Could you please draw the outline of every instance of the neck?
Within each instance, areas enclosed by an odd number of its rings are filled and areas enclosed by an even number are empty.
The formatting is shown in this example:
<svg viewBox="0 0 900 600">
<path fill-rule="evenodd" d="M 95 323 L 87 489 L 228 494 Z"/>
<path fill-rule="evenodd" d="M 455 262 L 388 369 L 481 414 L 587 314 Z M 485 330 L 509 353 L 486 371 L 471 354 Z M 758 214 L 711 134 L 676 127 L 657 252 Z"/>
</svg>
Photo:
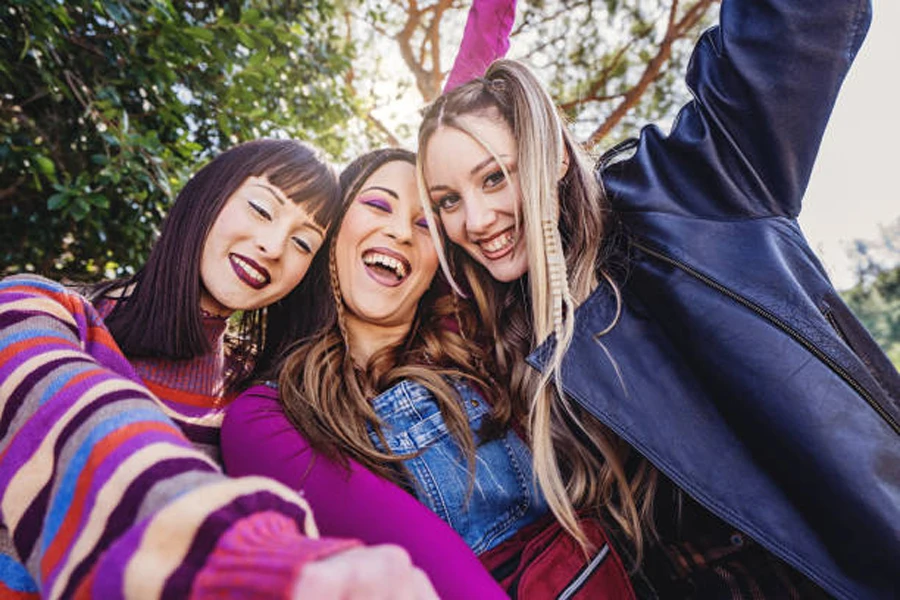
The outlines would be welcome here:
<svg viewBox="0 0 900 600">
<path fill-rule="evenodd" d="M 347 333 L 349 337 L 348 343 L 353 361 L 360 367 L 365 367 L 373 355 L 382 349 L 400 344 L 408 334 L 412 324 L 411 322 L 394 325 L 375 325 L 358 319 L 349 313 L 346 317 Z"/>
<path fill-rule="evenodd" d="M 234 311 L 225 306 L 213 298 L 209 293 L 204 290 L 201 290 L 200 299 L 200 309 L 201 313 L 204 318 L 208 317 L 229 318 Z"/>
</svg>

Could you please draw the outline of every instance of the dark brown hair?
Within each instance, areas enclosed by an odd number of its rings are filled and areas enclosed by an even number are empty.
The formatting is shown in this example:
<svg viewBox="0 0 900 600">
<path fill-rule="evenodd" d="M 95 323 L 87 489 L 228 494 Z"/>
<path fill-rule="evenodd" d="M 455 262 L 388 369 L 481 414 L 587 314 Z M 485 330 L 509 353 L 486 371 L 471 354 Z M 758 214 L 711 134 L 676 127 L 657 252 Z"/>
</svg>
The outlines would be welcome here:
<svg viewBox="0 0 900 600">
<path fill-rule="evenodd" d="M 118 297 L 116 306 L 104 321 L 127 357 L 157 357 L 176 360 L 193 358 L 209 352 L 210 348 L 203 331 L 200 305 L 201 285 L 199 266 L 207 235 L 226 202 L 248 177 L 264 176 L 295 203 L 301 203 L 320 226 L 329 227 L 340 210 L 338 182 L 334 170 L 312 146 L 293 140 L 262 139 L 241 144 L 220 154 L 192 177 L 178 195 L 163 224 L 161 233 L 146 263 L 134 276 L 99 285 L 92 290 L 91 298 Z M 242 372 L 230 374 L 226 383 L 232 388 L 248 377 L 267 341 L 278 347 L 282 342 L 279 332 L 287 330 L 283 323 L 266 328 L 266 308 L 242 313 L 237 336 L 230 340 L 229 349 L 234 363 L 242 365 Z M 292 294 L 302 296 L 309 286 L 303 282 Z M 279 319 L 290 319 L 290 315 L 278 312 Z M 295 336 L 298 326 L 289 328 Z"/>
</svg>

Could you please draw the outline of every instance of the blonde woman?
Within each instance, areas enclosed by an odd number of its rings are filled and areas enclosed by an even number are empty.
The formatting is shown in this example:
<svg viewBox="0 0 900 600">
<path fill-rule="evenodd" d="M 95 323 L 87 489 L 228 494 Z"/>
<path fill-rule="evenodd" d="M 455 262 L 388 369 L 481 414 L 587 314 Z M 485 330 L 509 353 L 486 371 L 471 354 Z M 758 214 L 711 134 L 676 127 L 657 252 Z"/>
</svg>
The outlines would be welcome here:
<svg viewBox="0 0 900 600">
<path fill-rule="evenodd" d="M 899 585 L 895 565 L 900 563 L 900 490 L 895 465 L 900 464 L 900 383 L 895 369 L 844 306 L 798 228 L 796 217 L 821 136 L 842 80 L 864 36 L 870 15 L 867 1 L 831 0 L 813 5 L 797 0 L 722 0 L 720 26 L 703 34 L 686 74 L 694 99 L 682 109 L 669 136 L 652 126 L 594 170 L 567 131 L 549 97 L 528 68 L 516 61 L 496 61 L 482 77 L 446 93 L 427 109 L 419 134 L 419 166 L 426 212 L 436 216 L 435 239 L 446 247 L 445 272 L 478 306 L 483 328 L 497 340 L 494 361 L 511 386 L 507 411 L 530 435 L 539 484 L 559 522 L 590 551 L 575 511 L 597 511 L 624 534 L 623 552 L 632 553 L 660 597 L 814 597 L 825 592 L 841 598 L 889 597 Z"/>
</svg>

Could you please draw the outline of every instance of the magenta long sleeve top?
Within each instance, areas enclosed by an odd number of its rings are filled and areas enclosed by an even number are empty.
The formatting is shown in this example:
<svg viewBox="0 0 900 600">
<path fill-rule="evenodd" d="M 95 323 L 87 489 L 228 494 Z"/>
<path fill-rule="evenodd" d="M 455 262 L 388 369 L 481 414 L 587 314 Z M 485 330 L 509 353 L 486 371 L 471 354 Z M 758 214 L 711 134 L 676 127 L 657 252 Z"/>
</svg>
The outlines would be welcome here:
<svg viewBox="0 0 900 600">
<path fill-rule="evenodd" d="M 253 475 L 267 476 L 303 493 L 313 510 L 321 535 L 329 537 L 353 537 L 369 544 L 392 543 L 404 547 L 410 554 L 414 563 L 426 572 L 443 599 L 466 598 L 490 599 L 508 597 L 456 532 L 412 496 L 396 485 L 375 475 L 359 464 L 351 461 L 347 468 L 317 453 L 287 419 L 278 402 L 276 389 L 260 384 L 247 390 L 229 406 L 222 428 L 222 452 L 226 471 L 230 476 Z"/>
<path fill-rule="evenodd" d="M 440 596 L 446 600 L 508 598 L 457 533 L 416 499 L 394 484 L 380 478 L 357 463 L 350 462 L 348 469 L 316 453 L 301 434 L 290 424 L 277 401 L 277 391 L 266 386 L 254 386 L 229 405 L 221 432 L 221 448 L 226 471 L 231 475 L 265 475 L 302 492 L 312 507 L 322 536 L 356 538 L 369 544 L 392 543 L 404 547 L 417 565 L 428 574 Z M 505 55 L 509 46 L 508 38 L 514 21 L 516 0 L 475 0 L 469 12 L 459 52 L 445 84 L 445 92 L 482 74 L 492 61 Z"/>
<path fill-rule="evenodd" d="M 515 18 L 516 0 L 475 0 L 469 11 L 461 45 L 453 66 L 445 82 L 444 93 L 472 79 L 482 76 L 489 65 L 495 60 L 504 57 L 509 48 L 509 38 Z"/>
</svg>

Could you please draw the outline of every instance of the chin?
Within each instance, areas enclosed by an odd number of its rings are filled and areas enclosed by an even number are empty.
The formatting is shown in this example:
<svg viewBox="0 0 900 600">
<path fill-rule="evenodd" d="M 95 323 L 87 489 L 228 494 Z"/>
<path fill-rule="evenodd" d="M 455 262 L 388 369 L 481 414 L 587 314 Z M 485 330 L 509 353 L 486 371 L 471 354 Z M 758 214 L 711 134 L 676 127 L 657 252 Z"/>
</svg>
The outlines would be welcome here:
<svg viewBox="0 0 900 600">
<path fill-rule="evenodd" d="M 483 265 L 492 278 L 502 283 L 509 283 L 518 280 L 528 272 L 528 268 L 527 264 L 517 264 L 516 263 L 499 265 L 495 264 L 490 266 Z"/>
</svg>

